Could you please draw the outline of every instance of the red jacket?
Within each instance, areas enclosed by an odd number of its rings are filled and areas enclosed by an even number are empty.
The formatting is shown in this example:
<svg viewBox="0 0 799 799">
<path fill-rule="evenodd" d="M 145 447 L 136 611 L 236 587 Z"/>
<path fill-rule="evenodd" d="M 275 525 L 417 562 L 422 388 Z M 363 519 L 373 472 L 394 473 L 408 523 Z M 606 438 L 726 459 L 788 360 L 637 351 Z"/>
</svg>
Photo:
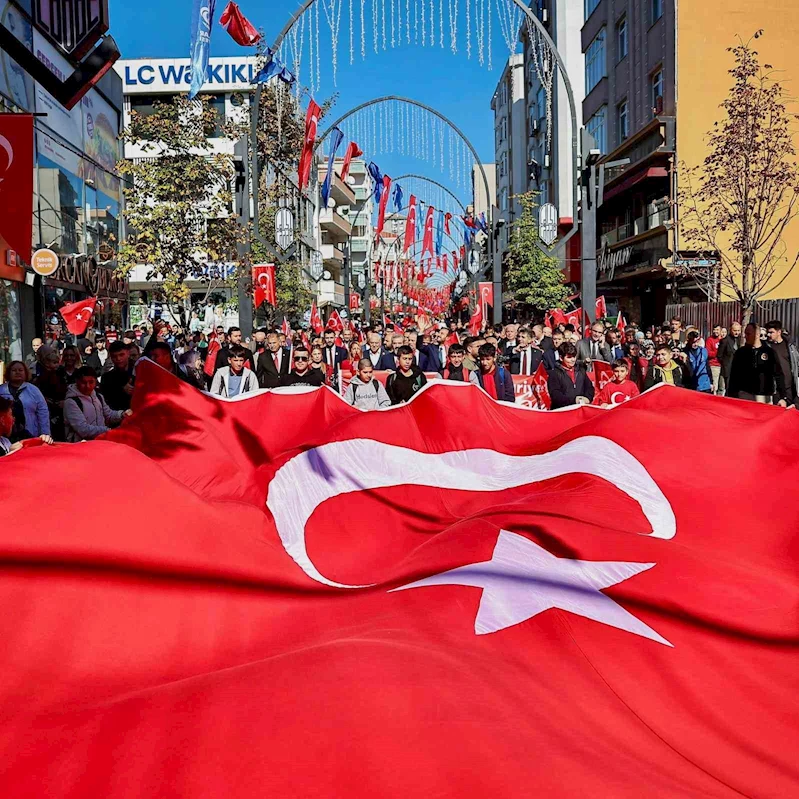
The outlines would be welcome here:
<svg viewBox="0 0 799 799">
<path fill-rule="evenodd" d="M 710 336 L 709 335 L 705 341 L 705 346 L 708 353 L 708 362 L 710 366 L 719 366 L 721 365 L 717 355 L 721 339 Z"/>
</svg>

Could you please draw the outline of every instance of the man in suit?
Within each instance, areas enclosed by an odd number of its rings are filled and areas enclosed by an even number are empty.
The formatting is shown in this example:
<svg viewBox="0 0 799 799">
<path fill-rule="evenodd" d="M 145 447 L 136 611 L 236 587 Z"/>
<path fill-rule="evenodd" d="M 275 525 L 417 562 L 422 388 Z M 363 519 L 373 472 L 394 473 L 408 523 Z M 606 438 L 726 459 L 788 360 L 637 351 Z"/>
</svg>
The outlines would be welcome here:
<svg viewBox="0 0 799 799">
<path fill-rule="evenodd" d="M 414 353 L 415 364 L 424 372 L 441 372 L 441 367 L 436 350 L 432 345 L 423 343 L 417 331 L 413 329 L 409 329 L 405 334 L 405 345 L 410 346 Z"/>
<path fill-rule="evenodd" d="M 546 352 L 553 349 L 553 339 L 551 335 L 545 335 L 544 326 L 537 324 L 532 327 L 532 344 Z"/>
<path fill-rule="evenodd" d="M 518 330 L 517 337 L 517 345 L 508 354 L 510 371 L 512 375 L 533 375 L 542 361 L 544 356 L 543 349 L 532 346 L 532 334 L 528 328 L 523 327 Z"/>
<path fill-rule="evenodd" d="M 447 363 L 448 357 L 448 346 L 446 342 L 450 335 L 450 331 L 446 327 L 442 326 L 439 330 L 433 332 L 432 338 L 433 338 L 432 348 L 435 349 L 442 372 Z"/>
<path fill-rule="evenodd" d="M 550 349 L 545 350 L 543 360 L 544 366 L 548 373 L 553 371 L 560 361 L 560 355 L 559 350 L 560 346 L 564 341 L 563 333 L 559 330 L 555 329 L 551 337 L 553 345 Z"/>
<path fill-rule="evenodd" d="M 283 384 L 291 369 L 289 350 L 281 347 L 279 335 L 275 332 L 270 332 L 266 338 L 267 350 L 260 354 L 256 373 L 258 378 L 259 385 L 263 388 L 275 388 Z"/>
<path fill-rule="evenodd" d="M 370 332 L 367 336 L 367 341 L 368 347 L 363 354 L 363 358 L 369 359 L 372 364 L 373 370 L 379 371 L 388 370 L 396 370 L 397 367 L 394 355 L 382 346 L 382 342 L 380 334 L 375 332 Z"/>
<path fill-rule="evenodd" d="M 618 332 L 614 329 L 609 329 L 606 334 L 606 343 L 610 351 L 611 359 L 611 363 L 616 360 L 623 359 L 625 355 L 624 347 L 618 342 Z"/>
<path fill-rule="evenodd" d="M 577 363 L 580 368 L 588 368 L 586 361 L 600 360 L 608 363 L 612 363 L 613 359 L 609 348 L 605 342 L 605 334 L 604 325 L 600 322 L 595 322 L 591 328 L 591 339 L 581 339 L 577 345 Z"/>
<path fill-rule="evenodd" d="M 348 359 L 348 355 L 347 350 L 343 347 L 335 345 L 336 331 L 329 329 L 323 333 L 324 341 L 324 345 L 323 349 L 324 361 L 333 375 L 337 372 L 342 362 Z"/>
</svg>

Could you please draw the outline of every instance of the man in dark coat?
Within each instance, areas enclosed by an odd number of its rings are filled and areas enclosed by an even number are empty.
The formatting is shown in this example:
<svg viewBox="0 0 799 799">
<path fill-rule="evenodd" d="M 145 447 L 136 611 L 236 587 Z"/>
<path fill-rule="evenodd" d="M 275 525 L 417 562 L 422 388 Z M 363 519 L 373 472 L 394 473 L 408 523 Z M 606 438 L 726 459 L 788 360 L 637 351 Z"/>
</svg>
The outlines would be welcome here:
<svg viewBox="0 0 799 799">
<path fill-rule="evenodd" d="M 279 335 L 275 332 L 270 332 L 266 339 L 267 349 L 259 355 L 256 373 L 259 384 L 262 388 L 276 388 L 284 383 L 291 370 L 290 351 L 281 347 Z"/>
<path fill-rule="evenodd" d="M 500 401 L 515 402 L 515 392 L 512 377 L 509 370 L 496 363 L 497 349 L 493 344 L 487 343 L 480 346 L 478 353 L 480 367 L 477 377 L 480 386 L 493 398 Z"/>
<path fill-rule="evenodd" d="M 560 359 L 548 376 L 548 389 L 551 400 L 551 408 L 555 409 L 578 404 L 590 404 L 594 397 L 594 387 L 585 370 L 577 361 L 577 347 L 571 342 L 565 342 L 559 346 Z"/>
<path fill-rule="evenodd" d="M 721 371 L 719 385 L 719 393 L 723 395 L 726 391 L 729 384 L 730 374 L 733 358 L 736 352 L 743 344 L 741 335 L 742 331 L 741 325 L 737 322 L 733 322 L 727 335 L 719 344 L 716 356 L 721 366 Z"/>
</svg>

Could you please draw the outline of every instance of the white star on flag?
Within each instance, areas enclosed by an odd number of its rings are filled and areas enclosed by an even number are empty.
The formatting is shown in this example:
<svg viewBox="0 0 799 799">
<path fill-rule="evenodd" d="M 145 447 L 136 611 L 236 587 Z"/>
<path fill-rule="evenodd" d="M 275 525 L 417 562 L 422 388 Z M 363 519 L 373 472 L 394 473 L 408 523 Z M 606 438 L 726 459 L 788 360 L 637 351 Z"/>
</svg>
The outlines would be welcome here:
<svg viewBox="0 0 799 799">
<path fill-rule="evenodd" d="M 525 621 L 548 609 L 557 608 L 652 640 L 668 646 L 672 644 L 601 591 L 654 567 L 654 563 L 587 561 L 559 558 L 523 536 L 501 530 L 491 560 L 459 567 L 400 587 L 393 591 L 436 585 L 459 585 L 479 587 L 483 589 L 475 624 L 475 633 L 479 635 L 498 631 Z"/>
</svg>

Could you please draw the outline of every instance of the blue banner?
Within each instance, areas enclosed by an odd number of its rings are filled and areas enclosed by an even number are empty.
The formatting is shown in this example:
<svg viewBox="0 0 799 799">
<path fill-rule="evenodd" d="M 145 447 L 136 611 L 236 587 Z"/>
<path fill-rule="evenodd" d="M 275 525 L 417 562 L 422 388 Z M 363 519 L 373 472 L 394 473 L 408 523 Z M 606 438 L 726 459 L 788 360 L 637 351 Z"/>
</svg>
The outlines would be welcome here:
<svg viewBox="0 0 799 799">
<path fill-rule="evenodd" d="M 194 99 L 205 83 L 210 51 L 211 27 L 213 20 L 215 0 L 194 0 L 193 9 L 191 49 L 191 81 L 189 93 L 189 99 Z"/>
<path fill-rule="evenodd" d="M 403 199 L 403 190 L 399 184 L 395 184 L 393 194 L 393 200 L 395 211 L 398 213 L 402 211 L 403 207 L 402 203 Z"/>
<path fill-rule="evenodd" d="M 332 133 L 332 139 L 328 161 L 327 170 L 324 181 L 321 188 L 321 192 L 323 208 L 327 208 L 330 192 L 331 183 L 334 172 L 334 161 L 337 150 L 343 138 L 343 133 L 339 128 L 335 128 Z"/>
<path fill-rule="evenodd" d="M 379 203 L 382 195 L 383 187 L 383 176 L 378 166 L 373 161 L 368 166 L 368 170 L 374 182 L 374 186 L 373 189 L 375 202 Z"/>
<path fill-rule="evenodd" d="M 441 255 L 443 242 L 443 226 L 444 212 L 439 210 L 437 213 L 437 219 L 435 241 L 435 255 Z"/>
<path fill-rule="evenodd" d="M 266 61 L 264 65 L 254 78 L 254 82 L 259 83 L 267 83 L 271 78 L 276 77 L 289 85 L 294 85 L 295 77 L 279 59 L 277 59 L 271 49 L 267 48 L 265 53 L 266 57 Z"/>
</svg>

